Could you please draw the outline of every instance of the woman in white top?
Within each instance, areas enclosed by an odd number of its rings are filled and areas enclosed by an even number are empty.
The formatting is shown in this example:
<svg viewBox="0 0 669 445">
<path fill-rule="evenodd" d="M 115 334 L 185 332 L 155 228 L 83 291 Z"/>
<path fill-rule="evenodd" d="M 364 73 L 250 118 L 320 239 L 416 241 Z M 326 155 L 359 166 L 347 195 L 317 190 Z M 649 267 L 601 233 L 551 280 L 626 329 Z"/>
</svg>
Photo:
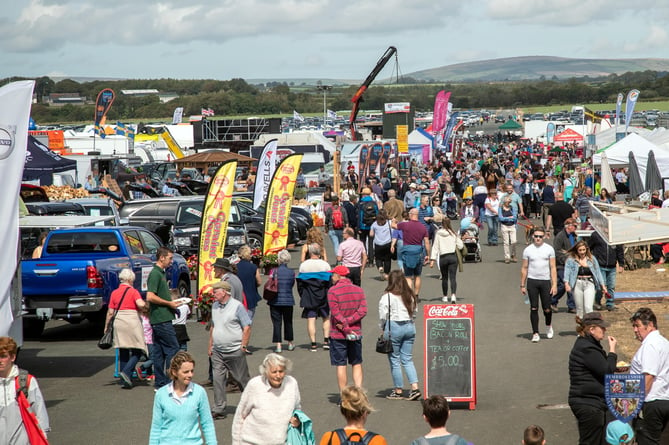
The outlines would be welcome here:
<svg viewBox="0 0 669 445">
<path fill-rule="evenodd" d="M 391 253 L 392 231 L 390 221 L 389 222 L 385 211 L 381 210 L 377 215 L 376 220 L 370 227 L 370 235 L 373 239 L 374 249 L 374 257 L 380 274 L 383 280 L 386 280 L 390 271 L 391 265 Z"/>
<path fill-rule="evenodd" d="M 485 206 L 485 201 L 487 197 L 488 191 L 482 178 L 479 178 L 477 184 L 478 184 L 473 190 L 473 197 L 474 205 L 479 208 L 479 216 L 481 225 L 485 221 L 485 217 L 483 213 Z"/>
<path fill-rule="evenodd" d="M 418 400 L 422 396 L 418 388 L 418 378 L 412 355 L 416 332 L 413 320 L 417 305 L 415 295 L 407 283 L 405 276 L 401 270 L 394 270 L 389 274 L 387 286 L 379 301 L 379 311 L 380 325 L 386 337 L 390 336 L 393 346 L 393 352 L 388 355 L 394 388 L 386 398 L 394 400 L 404 399 L 403 394 L 403 384 L 402 367 L 412 388 L 406 400 Z"/>
<path fill-rule="evenodd" d="M 496 246 L 498 243 L 499 210 L 500 202 L 497 195 L 497 191 L 494 189 L 490 189 L 488 195 L 488 196 L 485 200 L 485 215 L 488 226 L 488 233 L 487 237 L 489 246 Z"/>
<path fill-rule="evenodd" d="M 458 261 L 456 253 L 456 249 L 462 249 L 464 245 L 461 239 L 451 227 L 450 219 L 444 217 L 439 230 L 435 233 L 434 243 L 431 252 L 431 256 L 430 267 L 432 268 L 437 260 L 441 273 L 443 302 L 448 302 L 448 286 L 450 277 L 451 294 L 450 303 L 456 303 L 456 294 L 457 288 L 456 275 L 458 268 Z"/>
</svg>

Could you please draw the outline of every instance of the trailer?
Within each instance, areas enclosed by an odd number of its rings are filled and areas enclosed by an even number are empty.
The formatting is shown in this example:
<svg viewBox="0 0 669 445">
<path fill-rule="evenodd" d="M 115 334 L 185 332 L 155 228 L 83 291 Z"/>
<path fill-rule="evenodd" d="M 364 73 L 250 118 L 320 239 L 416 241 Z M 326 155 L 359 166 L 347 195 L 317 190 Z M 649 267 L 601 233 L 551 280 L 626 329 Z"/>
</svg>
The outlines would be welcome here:
<svg viewBox="0 0 669 445">
<path fill-rule="evenodd" d="M 590 201 L 590 223 L 609 245 L 623 245 L 629 247 L 669 242 L 669 208 L 646 209 L 624 205 L 608 204 L 594 201 Z"/>
</svg>

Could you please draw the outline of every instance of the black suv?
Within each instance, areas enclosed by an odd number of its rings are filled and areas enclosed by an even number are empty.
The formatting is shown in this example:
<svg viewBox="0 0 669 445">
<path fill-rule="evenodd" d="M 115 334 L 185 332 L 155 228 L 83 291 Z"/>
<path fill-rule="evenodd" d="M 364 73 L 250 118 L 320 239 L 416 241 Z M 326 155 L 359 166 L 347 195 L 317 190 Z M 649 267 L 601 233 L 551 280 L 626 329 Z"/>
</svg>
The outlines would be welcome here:
<svg viewBox="0 0 669 445">
<path fill-rule="evenodd" d="M 171 240 L 168 244 L 177 252 L 186 257 L 197 253 L 199 248 L 200 226 L 204 203 L 204 196 L 188 196 L 186 197 L 176 197 L 135 200 L 124 203 L 120 210 L 120 217 L 127 219 L 129 225 L 141 226 L 157 233 L 164 229 L 167 221 L 172 225 L 171 232 Z M 229 256 L 250 241 L 250 233 L 247 237 L 239 209 L 233 203 L 230 213 L 224 255 Z"/>
</svg>

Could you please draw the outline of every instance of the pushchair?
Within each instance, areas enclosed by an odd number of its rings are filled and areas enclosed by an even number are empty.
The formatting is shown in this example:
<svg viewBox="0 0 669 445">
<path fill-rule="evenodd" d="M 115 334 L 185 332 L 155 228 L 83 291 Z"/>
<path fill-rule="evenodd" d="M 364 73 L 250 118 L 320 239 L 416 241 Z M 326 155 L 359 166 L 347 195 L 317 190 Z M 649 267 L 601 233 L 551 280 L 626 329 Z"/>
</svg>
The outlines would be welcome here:
<svg viewBox="0 0 669 445">
<path fill-rule="evenodd" d="M 482 250 L 479 241 L 479 230 L 477 225 L 470 218 L 466 217 L 461 220 L 460 229 L 460 234 L 467 253 L 462 257 L 465 262 L 469 261 L 478 262 L 482 262 Z"/>
</svg>

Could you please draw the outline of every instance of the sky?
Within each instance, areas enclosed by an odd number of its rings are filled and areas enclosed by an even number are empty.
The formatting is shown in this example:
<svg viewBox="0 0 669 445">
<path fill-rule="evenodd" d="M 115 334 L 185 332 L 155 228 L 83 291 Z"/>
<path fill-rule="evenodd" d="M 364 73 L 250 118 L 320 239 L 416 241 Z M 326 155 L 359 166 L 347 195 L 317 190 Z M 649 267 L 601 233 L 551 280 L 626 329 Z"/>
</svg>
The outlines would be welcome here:
<svg viewBox="0 0 669 445">
<path fill-rule="evenodd" d="M 193 0 L 184 1 L 118 0 L 113 1 L 69 0 L 0 0 L 0 76 L 53 77 L 217 79 L 321 79 L 363 80 L 389 46 L 397 47 L 400 74 L 464 62 L 518 56 L 551 56 L 581 58 L 669 58 L 669 2 L 650 0 L 419 0 Z M 378 79 L 392 76 L 394 63 L 389 63 Z"/>
</svg>

